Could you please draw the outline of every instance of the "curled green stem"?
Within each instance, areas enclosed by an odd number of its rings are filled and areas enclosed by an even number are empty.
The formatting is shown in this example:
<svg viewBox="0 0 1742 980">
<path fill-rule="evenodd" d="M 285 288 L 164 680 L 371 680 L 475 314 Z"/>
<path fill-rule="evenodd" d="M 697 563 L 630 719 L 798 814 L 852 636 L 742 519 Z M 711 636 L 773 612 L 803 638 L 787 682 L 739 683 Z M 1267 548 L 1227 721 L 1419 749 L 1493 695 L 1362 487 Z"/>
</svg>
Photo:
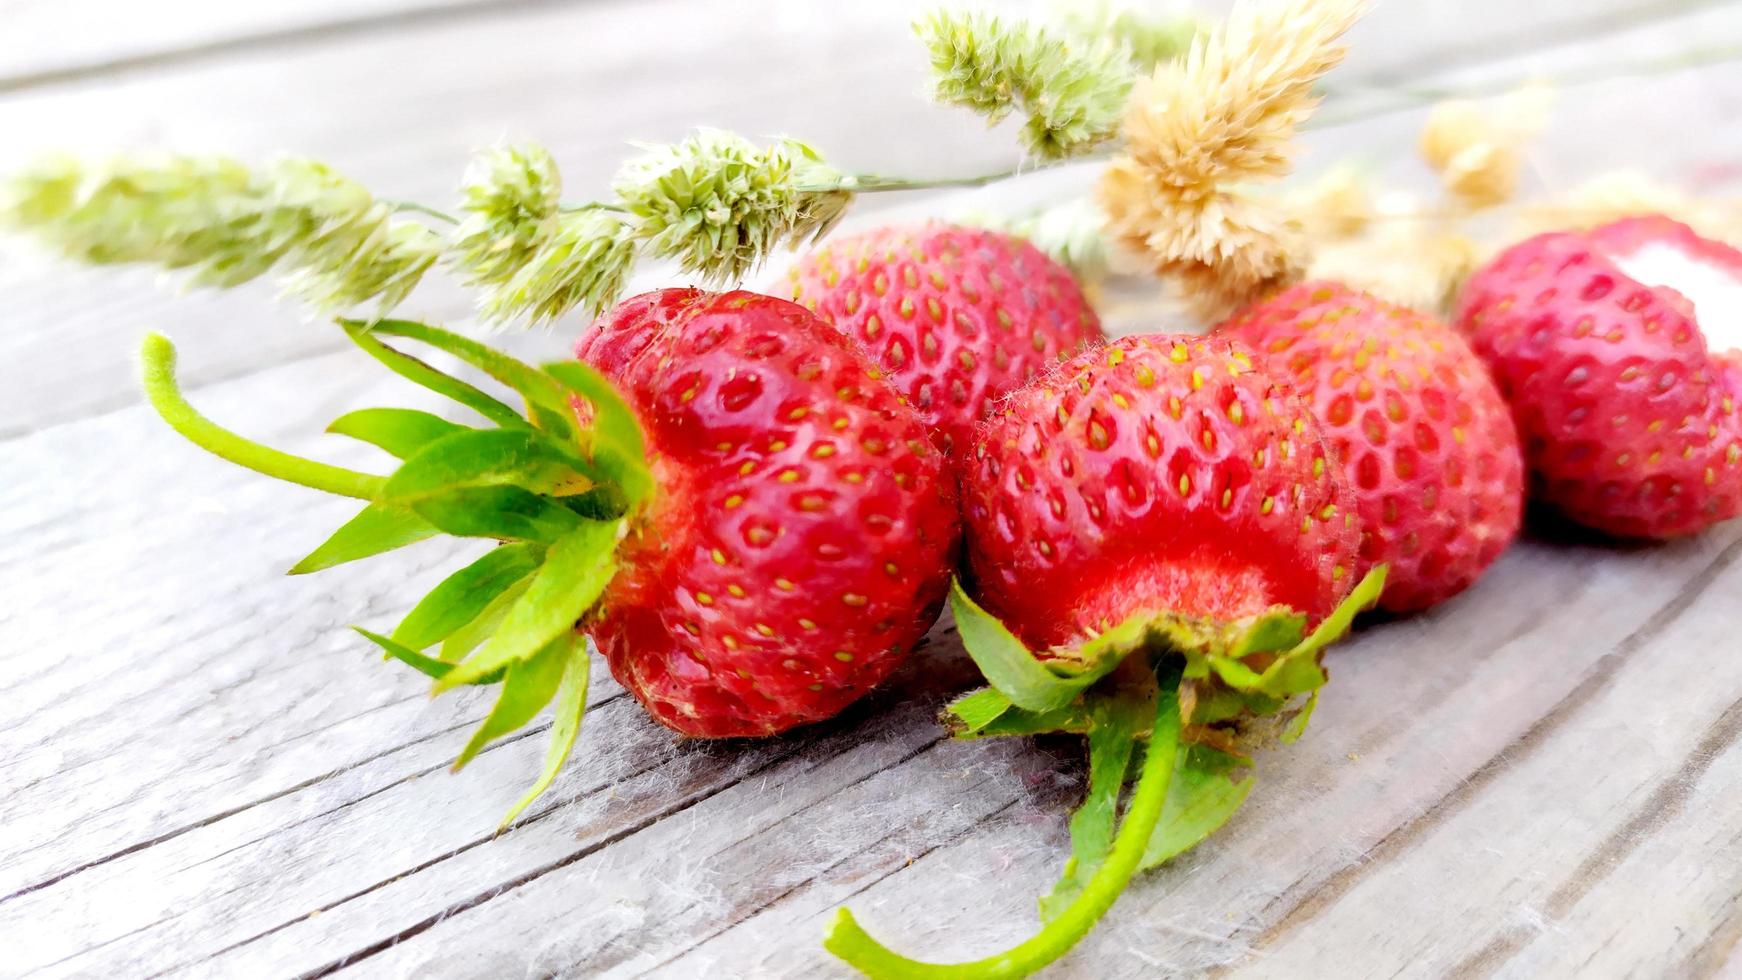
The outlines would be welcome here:
<svg viewBox="0 0 1742 980">
<path fill-rule="evenodd" d="M 386 481 L 383 477 L 325 464 L 272 449 L 233 433 L 202 416 L 184 397 L 175 379 L 176 349 L 170 340 L 158 332 L 147 333 L 141 348 L 142 384 L 149 403 L 170 427 L 195 444 L 225 460 L 274 478 L 338 495 L 367 500 L 374 500 Z"/>
<path fill-rule="evenodd" d="M 823 945 L 855 968 L 877 980 L 925 980 L 929 978 L 956 980 L 998 980 L 1027 976 L 1064 955 L 1084 937 L 1120 895 L 1141 864 L 1148 843 L 1163 811 L 1174 767 L 1181 724 L 1177 694 L 1177 672 L 1171 672 L 1172 684 L 1164 675 L 1152 737 L 1122 823 L 1105 862 L 1095 872 L 1076 899 L 1029 940 L 994 956 L 959 964 L 928 963 L 900 955 L 871 937 L 845 908 L 839 910 Z"/>
</svg>

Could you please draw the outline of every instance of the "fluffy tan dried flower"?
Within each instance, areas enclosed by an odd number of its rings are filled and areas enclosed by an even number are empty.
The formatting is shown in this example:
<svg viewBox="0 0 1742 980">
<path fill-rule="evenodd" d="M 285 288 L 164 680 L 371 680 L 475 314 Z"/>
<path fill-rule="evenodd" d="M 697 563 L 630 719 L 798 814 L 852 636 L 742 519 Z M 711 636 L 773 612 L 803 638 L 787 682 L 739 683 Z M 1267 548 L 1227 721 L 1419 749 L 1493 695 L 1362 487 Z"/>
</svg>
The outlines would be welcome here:
<svg viewBox="0 0 1742 980">
<path fill-rule="evenodd" d="M 1436 313 L 1444 313 L 1481 257 L 1477 243 L 1435 216 L 1424 216 L 1417 202 L 1405 196 L 1393 196 L 1380 199 L 1367 232 L 1360 236 L 1318 242 L 1307 275 L 1313 279 L 1334 279 L 1398 304 Z"/>
<path fill-rule="evenodd" d="M 1366 231 L 1376 214 L 1372 190 L 1367 180 L 1350 167 L 1342 166 L 1331 171 L 1316 181 L 1287 195 L 1285 202 L 1306 236 L 1313 241 L 1351 239 Z"/>
<path fill-rule="evenodd" d="M 1133 250 L 1146 254 L 1158 274 L 1173 279 L 1201 315 L 1215 317 L 1297 277 L 1300 273 L 1299 230 L 1275 204 L 1242 192 L 1239 185 L 1288 173 L 1294 132 L 1316 105 L 1313 83 L 1342 60 L 1345 49 L 1338 41 L 1365 8 L 1365 0 L 1242 0 L 1224 21 L 1198 37 L 1186 57 L 1162 66 L 1136 86 L 1124 123 L 1125 154 L 1112 162 L 1099 187 L 1099 199 L 1109 217 L 1108 232 Z"/>
<path fill-rule="evenodd" d="M 1540 131 L 1546 118 L 1550 94 L 1544 86 L 1530 86 L 1508 95 L 1488 108 L 1471 100 L 1450 100 L 1439 103 L 1430 114 L 1419 139 L 1419 150 L 1428 163 L 1440 173 L 1443 186 L 1459 203 L 1472 210 L 1495 206 L 1510 199 L 1516 191 L 1523 164 L 1519 146 Z"/>
</svg>

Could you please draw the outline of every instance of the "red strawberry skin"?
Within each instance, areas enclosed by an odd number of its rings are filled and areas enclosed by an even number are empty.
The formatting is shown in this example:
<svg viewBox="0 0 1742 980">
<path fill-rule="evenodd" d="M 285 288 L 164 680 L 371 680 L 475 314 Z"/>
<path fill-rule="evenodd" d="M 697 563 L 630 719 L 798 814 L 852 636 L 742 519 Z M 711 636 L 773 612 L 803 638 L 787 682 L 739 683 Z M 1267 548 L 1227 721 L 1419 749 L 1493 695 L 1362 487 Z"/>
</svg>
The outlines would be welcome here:
<svg viewBox="0 0 1742 980">
<path fill-rule="evenodd" d="M 1329 456 L 1319 425 L 1286 384 L 1259 370 L 1249 349 L 1222 339 L 1154 335 L 1125 337 L 1084 353 L 1002 402 L 961 471 L 968 560 L 981 604 L 1034 649 L 1072 646 L 1138 612 L 1166 612 L 1231 621 L 1284 605 L 1317 620 L 1330 612 L 1353 584 L 1358 542 L 1354 496 Z"/>
<path fill-rule="evenodd" d="M 1736 395 L 1742 391 L 1742 361 L 1734 352 L 1710 352 L 1689 299 L 1671 288 L 1644 284 L 1628 276 L 1616 259 L 1651 241 L 1700 252 L 1700 260 L 1729 269 L 1742 281 L 1742 255 L 1664 218 L 1631 219 L 1587 233 L 1551 233 L 1534 237 L 1505 251 L 1469 280 L 1461 297 L 1458 320 L 1513 408 L 1531 474 L 1533 494 L 1577 522 L 1617 537 L 1657 539 L 1692 533 L 1742 512 L 1742 423 Z"/>
<path fill-rule="evenodd" d="M 1459 333 L 1432 317 L 1332 283 L 1304 283 L 1245 310 L 1218 329 L 1222 335 L 1247 343 L 1266 357 L 1270 371 L 1290 379 L 1326 427 L 1329 441 L 1355 491 L 1362 536 L 1358 576 L 1383 563 L 1391 567 L 1380 605 L 1394 612 L 1418 611 L 1440 603 L 1470 586 L 1517 536 L 1522 519 L 1524 467 L 1511 412 L 1482 363 Z"/>
<path fill-rule="evenodd" d="M 888 227 L 834 240 L 799 261 L 790 271 L 791 296 L 862 344 L 934 430 L 940 448 L 971 445 L 974 427 L 992 401 L 1101 337 L 1100 322 L 1070 271 L 1023 240 L 989 230 L 933 223 L 917 228 Z"/>
<path fill-rule="evenodd" d="M 632 298 L 604 317 L 581 339 L 576 353 L 614 380 L 641 418 L 660 491 L 649 513 L 619 552 L 624 567 L 605 598 L 605 613 L 588 628 L 615 676 L 661 722 L 685 734 L 707 737 L 766 735 L 832 716 L 894 670 L 938 615 L 950 573 L 958 528 L 952 480 L 921 419 L 849 342 L 803 307 L 754 293 L 665 290 Z"/>
</svg>

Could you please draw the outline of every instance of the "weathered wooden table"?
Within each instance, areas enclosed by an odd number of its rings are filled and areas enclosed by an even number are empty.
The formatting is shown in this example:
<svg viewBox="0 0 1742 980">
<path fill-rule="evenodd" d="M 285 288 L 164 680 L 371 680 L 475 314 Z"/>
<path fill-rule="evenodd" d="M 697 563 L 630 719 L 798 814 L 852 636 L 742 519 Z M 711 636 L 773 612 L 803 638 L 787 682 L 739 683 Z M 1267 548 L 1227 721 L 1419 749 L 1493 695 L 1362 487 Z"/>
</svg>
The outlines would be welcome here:
<svg viewBox="0 0 1742 980">
<path fill-rule="evenodd" d="M 760 744 L 679 743 L 606 680 L 597 687 L 577 757 L 525 822 L 496 837 L 494 823 L 536 770 L 541 738 L 507 739 L 458 776 L 443 771 L 486 706 L 477 694 L 432 699 L 411 672 L 378 663 L 343 624 L 387 624 L 463 550 L 430 546 L 301 580 L 280 573 L 345 515 L 346 504 L 239 472 L 180 443 L 139 406 L 130 374 L 138 334 L 160 327 L 181 341 L 192 397 L 218 419 L 284 446 L 363 466 L 365 451 L 313 433 L 341 409 L 418 395 L 260 289 L 173 298 L 148 276 L 65 268 L 8 248 L 0 272 L 0 975 L 840 976 L 817 942 L 830 910 L 849 902 L 871 930 L 911 952 L 963 958 L 1022 938 L 1064 852 L 1064 816 L 1081 783 L 1070 743 L 952 743 L 934 721 L 937 704 L 972 679 L 947 627 L 895 682 L 834 722 Z M 1468 595 L 1417 619 L 1371 624 L 1331 659 L 1335 677 L 1307 739 L 1265 758 L 1252 803 L 1206 847 L 1135 884 L 1096 934 L 1054 970 L 1070 976 L 1704 976 L 1724 971 L 1742 937 L 1742 521 L 1663 548 L 1617 547 L 1537 530 Z M 937 174 L 992 170 L 1014 157 L 1008 135 L 922 102 L 920 58 L 904 26 L 919 3 L 315 0 L 263 3 L 0 0 L 0 164 L 52 148 L 157 145 L 258 156 L 283 149 L 322 155 L 391 196 L 444 200 L 470 149 L 508 134 L 548 142 L 578 194 L 604 183 L 627 138 L 672 139 L 694 123 L 808 137 L 850 170 Z M 1742 38 L 1736 5 L 1638 0 L 1389 0 L 1362 27 L 1338 86 L 1357 91 L 1553 73 Z M 1567 88 L 1532 159 L 1537 181 L 1553 186 L 1625 165 L 1715 193 L 1742 171 L 1742 68 L 1722 65 Z M 1306 171 L 1352 157 L 1389 182 L 1423 182 L 1411 148 L 1422 113 L 1379 100 L 1312 134 Z M 997 191 L 998 201 L 1042 200 L 1085 186 L 1087 172 L 1063 173 Z M 433 289 L 409 311 L 441 322 L 465 318 L 464 297 Z M 515 341 L 548 354 L 568 343 L 565 331 Z M 1112 317 L 1123 329 L 1163 326 L 1124 306 Z M 904 200 L 908 213 L 943 211 L 961 201 Z"/>
</svg>

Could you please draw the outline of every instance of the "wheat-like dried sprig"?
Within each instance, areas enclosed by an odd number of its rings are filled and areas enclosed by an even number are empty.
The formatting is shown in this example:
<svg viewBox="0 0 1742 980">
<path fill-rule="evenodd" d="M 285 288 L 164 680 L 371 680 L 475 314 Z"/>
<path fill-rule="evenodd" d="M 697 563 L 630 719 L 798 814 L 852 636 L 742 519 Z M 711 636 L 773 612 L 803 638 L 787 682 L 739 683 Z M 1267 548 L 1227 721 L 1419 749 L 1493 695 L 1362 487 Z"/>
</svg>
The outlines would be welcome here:
<svg viewBox="0 0 1742 980">
<path fill-rule="evenodd" d="M 1317 104 L 1313 83 L 1341 61 L 1346 50 L 1339 40 L 1365 9 L 1365 0 L 1276 0 L 1239 3 L 1225 20 L 1201 34 L 1184 59 L 1162 66 L 1136 85 L 1124 122 L 1125 152 L 1111 164 L 1098 189 L 1111 232 L 1129 247 L 1148 255 L 1156 272 L 1178 284 L 1201 314 L 1212 318 L 1300 275 L 1300 230 L 1276 202 L 1253 195 L 1242 186 L 1289 173 L 1296 129 Z"/>
<path fill-rule="evenodd" d="M 187 272 L 189 285 L 225 288 L 240 285 L 275 270 L 283 274 L 287 288 L 321 310 L 340 310 L 374 302 L 385 308 L 405 298 L 442 253 L 443 239 L 421 224 L 396 217 L 391 206 L 374 198 L 366 189 L 317 161 L 288 156 L 254 169 L 228 158 L 147 155 L 90 161 L 67 156 L 49 157 L 0 187 L 0 224 L 28 231 L 69 257 L 97 264 L 149 263 Z"/>
</svg>

